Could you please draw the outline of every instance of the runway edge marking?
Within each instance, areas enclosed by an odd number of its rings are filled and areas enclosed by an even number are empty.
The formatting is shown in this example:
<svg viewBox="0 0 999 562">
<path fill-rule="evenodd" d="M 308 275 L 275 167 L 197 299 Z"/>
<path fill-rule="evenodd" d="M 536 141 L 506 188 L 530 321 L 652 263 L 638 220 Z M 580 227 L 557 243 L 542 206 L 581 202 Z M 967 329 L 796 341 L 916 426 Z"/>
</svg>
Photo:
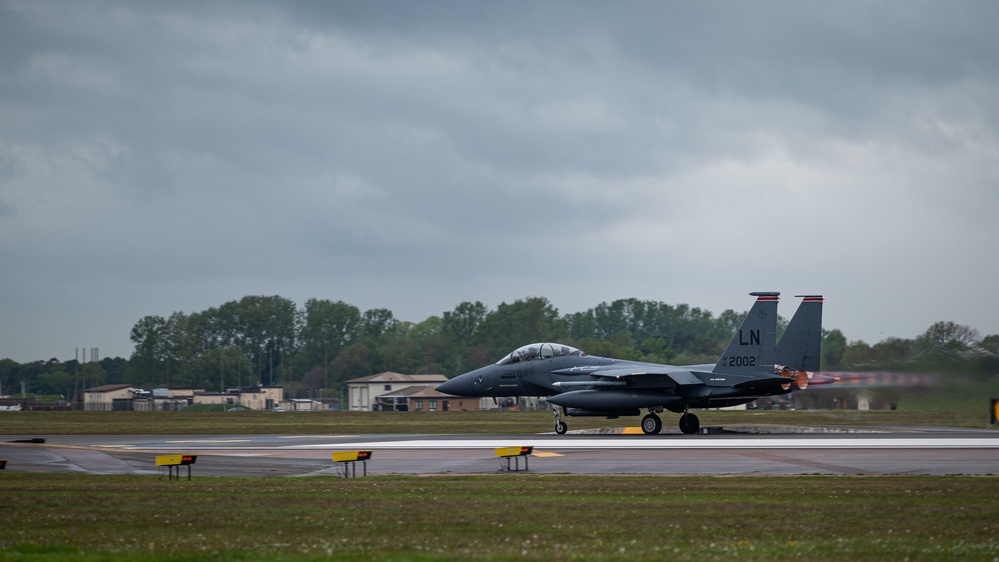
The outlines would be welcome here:
<svg viewBox="0 0 999 562">
<path fill-rule="evenodd" d="M 865 449 L 999 449 L 999 438 L 871 438 L 801 439 L 684 439 L 680 440 L 658 439 L 641 440 L 629 439 L 569 439 L 565 440 L 541 438 L 533 439 L 518 438 L 523 444 L 546 449 Z M 446 439 L 436 440 L 419 439 L 415 440 L 375 440 L 363 442 L 335 442 L 320 444 L 286 446 L 281 448 L 300 449 L 321 449 L 348 446 L 355 448 L 386 449 L 455 449 L 494 448 L 509 445 L 509 439 L 492 439 L 474 440 L 462 439 L 450 440 Z"/>
</svg>

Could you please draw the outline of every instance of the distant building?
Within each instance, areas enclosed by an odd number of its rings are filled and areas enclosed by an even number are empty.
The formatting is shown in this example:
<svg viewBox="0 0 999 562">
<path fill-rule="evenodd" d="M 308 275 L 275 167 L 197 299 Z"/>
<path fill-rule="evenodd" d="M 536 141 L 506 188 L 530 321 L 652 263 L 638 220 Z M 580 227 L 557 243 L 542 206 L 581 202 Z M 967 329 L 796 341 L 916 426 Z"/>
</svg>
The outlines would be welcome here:
<svg viewBox="0 0 999 562">
<path fill-rule="evenodd" d="M 277 386 L 256 386 L 230 389 L 224 393 L 199 391 L 193 395 L 193 404 L 207 404 L 212 405 L 221 404 L 228 408 L 238 406 L 254 410 L 272 410 L 284 403 L 283 387 Z"/>
<path fill-rule="evenodd" d="M 304 411 L 317 412 L 325 410 L 325 405 L 318 401 L 310 399 L 292 399 L 281 402 L 281 409 L 288 411 Z"/>
<path fill-rule="evenodd" d="M 125 407 L 123 401 L 130 403 L 134 395 L 135 387 L 125 384 L 111 384 L 91 388 L 84 390 L 84 411 L 99 411 L 130 410 L 130 407 Z"/>
<path fill-rule="evenodd" d="M 203 393 L 205 389 L 189 387 L 174 387 L 170 388 L 158 387 L 150 390 L 138 389 L 133 389 L 134 396 L 131 402 L 131 410 L 138 411 L 181 411 L 193 403 L 195 394 Z"/>
<path fill-rule="evenodd" d="M 247 387 L 231 389 L 224 393 L 208 392 L 201 388 L 185 387 L 144 389 L 125 384 L 113 384 L 83 390 L 85 411 L 180 411 L 193 404 L 222 404 L 227 407 L 240 406 L 255 410 L 273 410 L 284 402 L 283 387 Z M 302 405 L 295 409 L 307 409 Z"/>
<path fill-rule="evenodd" d="M 193 396 L 192 403 L 198 405 L 223 405 L 227 409 L 235 406 L 239 404 L 239 393 L 237 389 L 230 389 L 225 392 L 201 392 Z"/>
<path fill-rule="evenodd" d="M 277 386 L 261 386 L 259 387 L 244 387 L 239 390 L 239 405 L 255 410 L 272 410 L 276 407 L 284 400 L 283 387 Z"/>
<path fill-rule="evenodd" d="M 378 406 L 377 397 L 411 387 L 432 388 L 446 381 L 447 377 L 439 374 L 423 375 L 410 375 L 392 372 L 384 372 L 378 374 L 354 379 L 347 381 L 349 397 L 349 410 L 354 411 L 375 411 Z"/>
<path fill-rule="evenodd" d="M 432 387 L 420 386 L 411 386 L 376 396 L 376 402 L 380 411 L 479 411 L 481 399 L 477 398 L 459 397 L 442 393 Z"/>
<path fill-rule="evenodd" d="M 149 390 L 126 384 L 111 384 L 83 390 L 83 410 L 88 411 L 180 411 L 192 403 L 193 396 L 204 390 L 193 388 L 156 388 Z"/>
</svg>

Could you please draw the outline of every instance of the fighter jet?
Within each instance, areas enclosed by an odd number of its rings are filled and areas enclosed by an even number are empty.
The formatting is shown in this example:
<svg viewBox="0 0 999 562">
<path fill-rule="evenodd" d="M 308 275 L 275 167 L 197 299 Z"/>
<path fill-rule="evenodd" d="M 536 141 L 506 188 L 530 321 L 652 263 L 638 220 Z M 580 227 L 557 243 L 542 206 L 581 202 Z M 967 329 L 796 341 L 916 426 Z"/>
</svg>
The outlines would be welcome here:
<svg viewBox="0 0 999 562">
<path fill-rule="evenodd" d="M 699 430 L 699 419 L 689 409 L 723 407 L 745 404 L 763 396 L 778 395 L 804 389 L 812 382 L 829 382 L 813 372 L 819 369 L 822 295 L 803 295 L 803 300 L 778 343 L 776 339 L 778 292 L 753 292 L 756 301 L 716 364 L 678 366 L 591 356 L 571 346 L 555 343 L 533 343 L 516 349 L 495 363 L 455 377 L 437 387 L 441 393 L 470 397 L 545 396 L 555 411 L 555 432 L 563 435 L 569 430 L 562 416 L 600 416 L 612 419 L 622 416 L 638 416 L 644 408 L 648 412 L 640 422 L 644 434 L 659 434 L 663 423 L 658 414 L 666 410 L 680 414 L 679 427 L 682 433 L 693 434 Z"/>
</svg>

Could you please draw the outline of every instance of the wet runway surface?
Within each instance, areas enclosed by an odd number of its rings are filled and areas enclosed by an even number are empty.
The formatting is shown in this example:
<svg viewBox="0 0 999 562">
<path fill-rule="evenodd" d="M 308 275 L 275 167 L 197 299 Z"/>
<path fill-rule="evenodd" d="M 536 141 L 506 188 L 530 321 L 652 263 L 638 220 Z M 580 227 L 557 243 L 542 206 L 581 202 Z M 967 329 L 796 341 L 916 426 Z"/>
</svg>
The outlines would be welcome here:
<svg viewBox="0 0 999 562">
<path fill-rule="evenodd" d="M 985 429 L 919 428 L 842 429 L 843 433 L 799 433 L 800 429 L 772 427 L 701 435 L 540 434 L 520 435 L 358 435 L 102 436 L 0 436 L 0 459 L 8 459 L 6 473 L 21 472 L 115 474 L 161 474 L 153 458 L 159 454 L 198 454 L 192 473 L 196 476 L 283 476 L 334 475 L 338 472 L 331 458 L 332 452 L 361 449 L 374 451 L 367 464 L 367 474 L 491 474 L 501 470 L 494 448 L 508 446 L 533 446 L 528 468 L 531 473 L 694 475 L 785 475 L 808 474 L 873 475 L 905 474 L 924 475 L 999 475 L 999 431 Z M 12 441 L 43 437 L 46 443 L 11 443 Z"/>
</svg>

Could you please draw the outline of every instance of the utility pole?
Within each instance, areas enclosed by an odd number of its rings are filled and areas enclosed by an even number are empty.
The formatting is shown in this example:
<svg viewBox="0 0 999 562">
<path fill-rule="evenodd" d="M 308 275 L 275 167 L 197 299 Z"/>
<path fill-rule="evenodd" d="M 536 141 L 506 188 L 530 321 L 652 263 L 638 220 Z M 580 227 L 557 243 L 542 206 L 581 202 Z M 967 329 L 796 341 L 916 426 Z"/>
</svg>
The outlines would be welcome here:
<svg viewBox="0 0 999 562">
<path fill-rule="evenodd" d="M 91 368 L 94 378 L 94 386 L 100 386 L 100 372 L 101 372 L 99 364 L 99 347 L 91 347 L 91 363 L 95 363 Z"/>
<path fill-rule="evenodd" d="M 79 348 L 75 348 L 74 382 L 73 395 L 71 399 L 73 403 L 70 409 L 75 410 L 77 406 L 76 399 L 77 394 L 79 391 Z"/>
</svg>

